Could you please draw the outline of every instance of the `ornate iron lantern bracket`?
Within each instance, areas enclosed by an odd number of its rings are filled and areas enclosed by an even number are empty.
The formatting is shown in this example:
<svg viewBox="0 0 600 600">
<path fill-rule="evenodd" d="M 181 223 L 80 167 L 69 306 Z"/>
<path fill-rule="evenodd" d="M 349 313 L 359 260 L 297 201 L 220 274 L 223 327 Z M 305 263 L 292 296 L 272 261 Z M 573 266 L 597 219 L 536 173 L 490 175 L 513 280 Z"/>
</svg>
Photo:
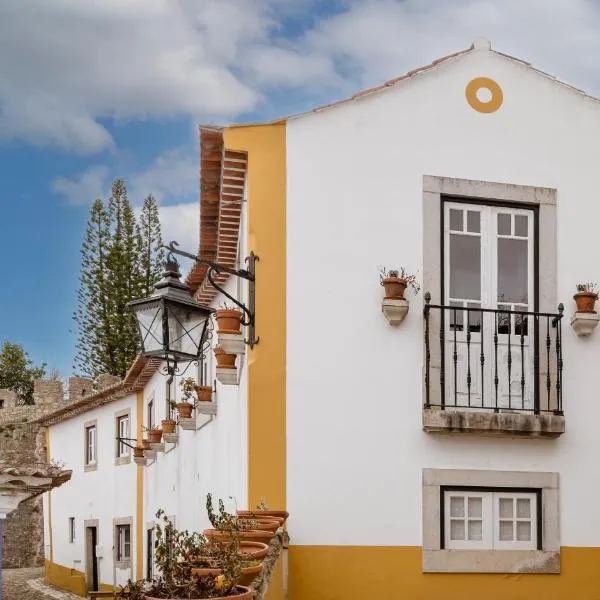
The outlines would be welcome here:
<svg viewBox="0 0 600 600">
<path fill-rule="evenodd" d="M 208 267 L 207 275 L 207 279 L 210 285 L 241 309 L 244 314 L 241 324 L 248 327 L 248 338 L 243 341 L 252 348 L 259 342 L 259 337 L 256 336 L 255 325 L 255 263 L 260 259 L 252 251 L 245 261 L 248 269 L 234 269 L 214 262 L 184 251 L 177 248 L 178 244 L 176 241 L 172 241 L 168 246 L 164 246 L 171 254 L 175 254 L 192 260 Z M 246 306 L 228 293 L 214 281 L 214 277 L 224 273 L 248 280 L 248 306 Z"/>
</svg>

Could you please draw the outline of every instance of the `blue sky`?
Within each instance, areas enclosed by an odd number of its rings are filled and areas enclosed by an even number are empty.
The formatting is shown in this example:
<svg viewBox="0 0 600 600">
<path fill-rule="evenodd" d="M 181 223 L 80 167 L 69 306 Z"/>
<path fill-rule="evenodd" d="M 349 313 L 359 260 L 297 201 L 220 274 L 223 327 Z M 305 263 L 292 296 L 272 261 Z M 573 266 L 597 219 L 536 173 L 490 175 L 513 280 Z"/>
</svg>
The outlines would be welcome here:
<svg viewBox="0 0 600 600">
<path fill-rule="evenodd" d="M 23 344 L 37 363 L 43 361 L 66 376 L 71 373 L 75 338 L 71 316 L 74 310 L 79 269 L 79 250 L 90 204 L 97 196 L 106 197 L 112 179 L 125 177 L 132 201 L 137 204 L 151 192 L 160 199 L 164 238 L 178 239 L 185 248 L 197 247 L 198 214 L 198 124 L 264 120 L 308 109 L 393 77 L 436 58 L 469 46 L 476 37 L 490 38 L 493 47 L 524 59 L 592 93 L 599 94 L 600 6 L 591 0 L 370 0 L 57 0 L 41 3 L 36 0 L 3 0 L 0 4 L 0 250 L 3 265 L 3 288 L 0 294 L 0 338 Z"/>
</svg>

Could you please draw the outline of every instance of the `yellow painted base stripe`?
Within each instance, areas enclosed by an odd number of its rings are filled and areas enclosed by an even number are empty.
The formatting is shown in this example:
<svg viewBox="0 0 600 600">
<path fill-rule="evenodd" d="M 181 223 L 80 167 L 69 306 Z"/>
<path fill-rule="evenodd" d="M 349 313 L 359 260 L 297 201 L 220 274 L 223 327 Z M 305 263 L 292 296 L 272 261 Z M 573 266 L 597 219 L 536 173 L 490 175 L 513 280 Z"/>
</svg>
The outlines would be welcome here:
<svg viewBox="0 0 600 600">
<path fill-rule="evenodd" d="M 420 547 L 297 546 L 289 546 L 289 559 L 288 600 L 360 600 L 369 599 L 402 600 L 464 600 L 468 599 L 503 600 L 530 600 L 534 599 L 553 600 L 600 600 L 600 548 L 566 547 L 561 548 L 561 574 L 465 574 L 421 573 L 422 553 Z"/>
<path fill-rule="evenodd" d="M 142 466 L 137 465 L 136 470 L 136 577 L 139 581 L 143 576 L 144 529 L 143 509 L 144 479 L 144 474 Z M 142 427 L 143 423 L 144 401 L 143 390 L 136 393 L 136 439 L 141 440 L 143 435 Z"/>
<path fill-rule="evenodd" d="M 87 596 L 85 574 L 77 570 L 58 565 L 50 561 L 45 561 L 45 578 L 46 582 L 60 589 L 71 592 L 83 597 Z"/>
<path fill-rule="evenodd" d="M 245 151 L 248 155 L 247 183 L 248 187 L 248 246 L 259 258 L 256 269 L 256 328 L 260 341 L 249 354 L 248 375 L 248 505 L 253 507 L 264 497 L 270 507 L 281 509 L 286 507 L 286 196 L 286 123 L 282 123 L 255 126 L 229 127 L 224 132 L 225 147 L 231 150 Z"/>
</svg>

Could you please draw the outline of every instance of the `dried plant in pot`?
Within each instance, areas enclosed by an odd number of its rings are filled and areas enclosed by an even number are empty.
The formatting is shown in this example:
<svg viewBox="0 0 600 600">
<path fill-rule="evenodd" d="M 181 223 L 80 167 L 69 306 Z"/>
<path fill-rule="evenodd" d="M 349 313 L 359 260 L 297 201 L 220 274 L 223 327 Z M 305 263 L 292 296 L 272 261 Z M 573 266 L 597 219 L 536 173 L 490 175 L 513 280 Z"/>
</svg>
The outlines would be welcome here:
<svg viewBox="0 0 600 600">
<path fill-rule="evenodd" d="M 573 297 L 576 303 L 576 311 L 580 313 L 596 313 L 595 304 L 598 298 L 598 284 L 591 282 L 583 283 L 577 284 L 577 292 Z"/>
<path fill-rule="evenodd" d="M 214 350 L 218 368 L 231 369 L 236 369 L 236 355 L 226 353 L 221 347 L 216 347 Z"/>
<path fill-rule="evenodd" d="M 147 440 L 149 445 L 151 444 L 160 443 L 162 438 L 162 429 L 154 427 L 150 428 L 144 428 L 147 433 Z"/>
<path fill-rule="evenodd" d="M 242 566 L 235 543 L 218 547 L 212 552 L 208 549 L 206 540 L 200 533 L 177 530 L 169 519 L 165 516 L 163 511 L 159 511 L 156 516 L 158 520 L 153 530 L 156 542 L 154 555 L 158 576 L 148 581 L 129 582 L 127 586 L 117 590 L 116 597 L 125 600 L 138 600 L 142 598 L 149 600 L 178 600 L 182 599 L 199 600 L 218 598 L 234 598 L 238 600 L 250 600 L 254 593 L 248 588 L 240 585 L 236 582 L 241 576 Z M 191 572 L 199 561 L 205 561 L 207 556 L 211 562 L 210 566 L 217 569 L 195 575 Z"/>
<path fill-rule="evenodd" d="M 180 385 L 182 392 L 181 402 L 177 403 L 172 403 L 173 407 L 177 409 L 178 414 L 180 418 L 191 418 L 195 402 L 195 393 L 196 383 L 195 379 L 191 377 L 188 377 L 181 380 Z"/>
<path fill-rule="evenodd" d="M 133 449 L 133 454 L 134 458 L 144 458 L 144 448 L 140 446 L 138 446 Z"/>
<path fill-rule="evenodd" d="M 224 303 L 215 313 L 215 317 L 217 321 L 217 332 L 220 333 L 237 334 L 241 332 L 242 311 L 239 309 L 231 307 Z"/>
<path fill-rule="evenodd" d="M 416 275 L 408 273 L 404 268 L 387 270 L 385 267 L 379 269 L 380 284 L 384 287 L 385 292 L 384 295 L 385 299 L 405 299 L 404 294 L 408 286 L 416 293 L 420 292 L 420 287 L 417 281 Z"/>
<path fill-rule="evenodd" d="M 237 513 L 238 517 L 245 518 L 266 518 L 278 520 L 282 527 L 290 515 L 287 511 L 281 510 L 270 509 L 263 497 L 259 503 L 254 510 L 238 510 Z"/>
</svg>

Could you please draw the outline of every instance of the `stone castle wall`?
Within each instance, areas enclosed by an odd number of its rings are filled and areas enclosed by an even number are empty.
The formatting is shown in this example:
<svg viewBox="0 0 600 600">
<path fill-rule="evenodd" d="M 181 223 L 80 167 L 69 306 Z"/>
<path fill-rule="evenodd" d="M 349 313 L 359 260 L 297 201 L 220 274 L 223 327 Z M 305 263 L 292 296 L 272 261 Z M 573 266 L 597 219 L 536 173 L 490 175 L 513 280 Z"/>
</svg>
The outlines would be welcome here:
<svg viewBox="0 0 600 600">
<path fill-rule="evenodd" d="M 70 378 L 68 388 L 69 396 L 65 397 L 61 381 L 45 380 L 36 381 L 34 389 L 34 405 L 27 406 L 19 405 L 15 393 L 9 390 L 0 389 L 0 459 L 18 465 L 29 465 L 39 462 L 47 462 L 45 429 L 32 422 L 43 416 L 65 406 L 67 402 L 81 400 L 84 396 L 93 391 L 93 382 L 84 378 Z M 43 531 L 43 508 L 41 496 L 22 503 L 6 520 L 4 539 L 4 568 L 18 568 L 44 566 Z"/>
</svg>

